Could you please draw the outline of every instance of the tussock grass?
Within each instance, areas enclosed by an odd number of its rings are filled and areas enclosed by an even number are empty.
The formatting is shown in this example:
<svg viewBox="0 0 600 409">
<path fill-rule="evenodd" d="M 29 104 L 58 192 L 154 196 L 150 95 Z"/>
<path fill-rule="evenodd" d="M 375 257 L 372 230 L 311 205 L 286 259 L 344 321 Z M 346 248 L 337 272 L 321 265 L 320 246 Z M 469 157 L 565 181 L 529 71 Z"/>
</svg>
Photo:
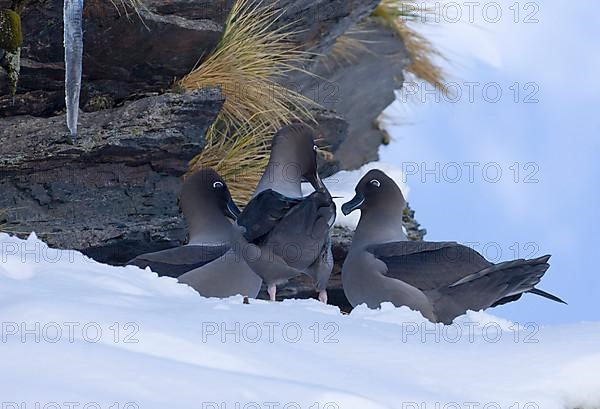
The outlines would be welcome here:
<svg viewBox="0 0 600 409">
<path fill-rule="evenodd" d="M 262 122 L 256 122 L 256 118 L 252 118 L 252 120 L 234 129 L 223 129 L 216 126 L 211 127 L 207 134 L 207 144 L 200 154 L 191 160 L 187 176 L 202 168 L 210 167 L 217 171 L 227 183 L 234 200 L 243 207 L 251 197 L 260 178 L 268 162 L 272 137 L 275 132 L 270 124 Z M 333 155 L 329 150 L 330 146 L 323 146 L 323 141 L 318 138 L 315 142 L 319 145 L 318 154 L 326 160 L 333 160 Z"/>
<path fill-rule="evenodd" d="M 356 55 L 357 51 L 362 51 L 360 52 L 368 51 L 368 42 L 355 37 L 362 31 L 350 30 L 349 31 L 338 37 L 333 45 L 329 54 L 327 57 L 327 63 L 330 61 L 335 64 L 350 63 L 356 63 L 358 58 Z"/>
<path fill-rule="evenodd" d="M 269 159 L 269 150 L 272 127 L 267 123 L 259 124 L 251 121 L 245 124 L 236 126 L 235 129 L 221 128 L 218 123 L 210 128 L 207 134 L 207 144 L 200 154 L 195 157 L 190 163 L 190 169 L 188 175 L 204 167 L 210 167 L 217 171 L 227 183 L 233 198 L 239 204 L 246 203 L 253 193 L 256 186 Z"/>
<path fill-rule="evenodd" d="M 318 105 L 308 98 L 279 84 L 278 80 L 293 71 L 305 71 L 300 67 L 312 55 L 299 49 L 291 40 L 297 33 L 288 31 L 289 26 L 277 27 L 273 26 L 283 13 L 272 4 L 265 4 L 258 0 L 237 0 L 226 21 L 223 36 L 215 49 L 202 64 L 178 82 L 177 86 L 186 90 L 218 86 L 225 97 L 225 103 L 217 119 L 206 134 L 207 145 L 203 151 L 190 162 L 190 173 L 208 165 L 218 171 L 227 182 L 234 198 L 243 202 L 250 197 L 268 161 L 269 147 L 272 136 L 281 126 L 294 122 L 315 122 L 309 107 Z"/>
<path fill-rule="evenodd" d="M 423 11 L 415 1 L 411 0 L 382 0 L 372 15 L 385 25 L 391 28 L 402 38 L 408 53 L 411 63 L 406 70 L 419 78 L 431 84 L 444 93 L 449 93 L 446 84 L 446 76 L 442 68 L 437 65 L 433 60 L 437 57 L 444 58 L 441 52 L 426 38 L 409 25 L 416 20 Z"/>
<path fill-rule="evenodd" d="M 292 71 L 302 70 L 299 66 L 308 59 L 309 54 L 300 50 L 290 40 L 297 33 L 284 31 L 288 26 L 275 28 L 274 23 L 281 17 L 281 12 L 275 8 L 273 4 L 263 5 L 262 1 L 250 0 L 237 0 L 227 19 L 223 36 L 213 53 L 198 67 L 180 81 L 179 85 L 185 89 L 190 90 L 211 86 L 219 86 L 226 99 L 220 119 L 229 127 L 242 126 L 257 114 L 260 121 L 275 124 L 284 124 L 310 117 L 308 107 L 314 102 L 300 94 L 279 84 L 277 80 Z"/>
<path fill-rule="evenodd" d="M 381 17 L 390 20 L 396 20 L 400 19 L 405 21 L 416 20 L 421 14 L 422 9 L 416 0 L 381 0 L 380 4 L 377 7 L 372 14 L 374 16 Z"/>
<path fill-rule="evenodd" d="M 110 1 L 120 14 L 122 9 L 127 17 L 129 17 L 129 10 L 132 9 L 137 15 L 141 20 L 142 18 L 140 13 L 145 7 L 143 0 L 110 0 Z"/>
</svg>

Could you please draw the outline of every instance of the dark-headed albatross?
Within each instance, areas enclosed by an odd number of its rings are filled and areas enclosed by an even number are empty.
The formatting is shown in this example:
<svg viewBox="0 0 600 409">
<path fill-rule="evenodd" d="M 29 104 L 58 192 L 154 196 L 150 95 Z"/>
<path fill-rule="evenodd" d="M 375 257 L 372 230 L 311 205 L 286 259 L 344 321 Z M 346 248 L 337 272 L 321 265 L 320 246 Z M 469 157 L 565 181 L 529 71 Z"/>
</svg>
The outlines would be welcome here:
<svg viewBox="0 0 600 409">
<path fill-rule="evenodd" d="M 370 308 L 378 308 L 382 302 L 390 302 L 397 306 L 405 306 L 418 311 L 431 321 L 448 324 L 468 310 L 479 310 L 518 300 L 526 291 L 560 302 L 559 298 L 535 288 L 548 268 L 549 255 L 529 260 L 521 259 L 493 264 L 469 247 L 453 242 L 418 242 L 408 241 L 402 229 L 402 213 L 406 203 L 401 191 L 394 181 L 380 170 L 370 170 L 359 182 L 355 190 L 356 196 L 341 207 L 345 215 L 360 208 L 361 216 L 351 246 L 342 269 L 342 279 L 344 291 L 351 305 L 355 306 L 365 303 Z"/>
<path fill-rule="evenodd" d="M 314 131 L 304 124 L 293 124 L 282 128 L 274 135 L 270 158 L 264 174 L 259 182 L 254 196 L 237 220 L 237 224 L 243 228 L 238 238 L 238 250 L 257 274 L 261 276 L 267 285 L 270 299 L 275 301 L 276 285 L 300 274 L 306 274 L 312 278 L 321 301 L 327 303 L 326 286 L 333 267 L 333 260 L 331 249 L 330 230 L 335 219 L 336 210 L 331 196 L 317 173 L 317 147 L 314 141 Z M 316 191 L 306 197 L 302 196 L 301 185 L 302 180 L 307 180 Z"/>
<path fill-rule="evenodd" d="M 231 249 L 232 230 L 238 228 L 232 223 L 240 212 L 232 199 L 226 183 L 213 169 L 205 168 L 186 178 L 180 196 L 180 204 L 188 225 L 189 241 L 187 245 L 158 252 L 140 255 L 128 263 L 142 268 L 149 267 L 160 275 L 178 277 L 179 281 L 188 284 L 202 295 L 209 297 L 226 297 L 239 294 L 255 298 L 263 281 Z"/>
</svg>

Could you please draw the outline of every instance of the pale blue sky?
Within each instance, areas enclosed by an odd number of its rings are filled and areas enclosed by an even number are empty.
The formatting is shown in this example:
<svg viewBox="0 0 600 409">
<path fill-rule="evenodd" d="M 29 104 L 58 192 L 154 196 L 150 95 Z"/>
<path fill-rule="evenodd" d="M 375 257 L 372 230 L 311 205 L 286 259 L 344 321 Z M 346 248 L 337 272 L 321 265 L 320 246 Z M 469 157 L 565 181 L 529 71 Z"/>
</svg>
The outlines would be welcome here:
<svg viewBox="0 0 600 409">
<path fill-rule="evenodd" d="M 449 22 L 454 16 L 445 15 L 445 22 L 427 29 L 427 34 L 445 51 L 451 62 L 444 65 L 464 94 L 457 103 L 440 102 L 418 91 L 409 104 L 396 104 L 388 110 L 400 124 L 390 126 L 394 142 L 381 150 L 382 160 L 402 166 L 409 172 L 410 200 L 420 221 L 428 230 L 428 240 L 454 240 L 470 243 L 495 261 L 511 259 L 519 247 L 517 256 L 552 254 L 551 267 L 539 287 L 565 298 L 570 305 L 565 306 L 529 295 L 517 303 L 496 309 L 493 313 L 521 323 L 533 321 L 542 324 L 600 320 L 600 272 L 597 264 L 600 205 L 598 182 L 600 175 L 600 117 L 598 103 L 600 92 L 600 25 L 596 24 L 597 5 L 590 0 L 571 3 L 555 0 L 535 2 L 498 1 L 504 14 L 498 23 L 492 23 L 494 9 L 475 9 L 474 24 Z M 495 103 L 486 100 L 482 94 L 483 86 L 488 85 L 488 99 L 493 99 L 497 88 L 502 89 L 502 97 Z M 473 102 L 469 101 L 467 81 L 479 83 Z M 434 169 L 439 162 L 439 180 L 424 171 Z M 472 182 L 466 162 L 475 162 Z M 515 22 L 514 5 L 520 8 L 519 22 Z M 519 102 L 515 103 L 515 83 L 519 84 Z M 495 182 L 497 169 L 501 169 L 503 175 Z M 526 16 L 539 22 L 524 23 Z M 529 94 L 534 103 L 524 103 Z"/>
</svg>

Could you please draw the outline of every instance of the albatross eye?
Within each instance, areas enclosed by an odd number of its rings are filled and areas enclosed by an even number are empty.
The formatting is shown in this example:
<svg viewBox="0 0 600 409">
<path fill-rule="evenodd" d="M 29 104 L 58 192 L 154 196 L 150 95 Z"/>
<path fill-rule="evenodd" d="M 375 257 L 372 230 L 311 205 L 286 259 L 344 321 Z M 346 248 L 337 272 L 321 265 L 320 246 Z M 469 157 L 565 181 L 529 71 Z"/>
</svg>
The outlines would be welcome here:
<svg viewBox="0 0 600 409">
<path fill-rule="evenodd" d="M 217 181 L 213 183 L 213 188 L 218 189 L 218 188 L 222 188 L 223 187 L 223 183 L 219 181 Z"/>
<path fill-rule="evenodd" d="M 318 146 L 317 145 L 313 145 L 313 150 L 316 152 L 318 150 Z"/>
<path fill-rule="evenodd" d="M 378 188 L 382 185 L 381 184 L 377 179 L 374 179 L 369 182 L 369 183 L 374 186 Z"/>
</svg>

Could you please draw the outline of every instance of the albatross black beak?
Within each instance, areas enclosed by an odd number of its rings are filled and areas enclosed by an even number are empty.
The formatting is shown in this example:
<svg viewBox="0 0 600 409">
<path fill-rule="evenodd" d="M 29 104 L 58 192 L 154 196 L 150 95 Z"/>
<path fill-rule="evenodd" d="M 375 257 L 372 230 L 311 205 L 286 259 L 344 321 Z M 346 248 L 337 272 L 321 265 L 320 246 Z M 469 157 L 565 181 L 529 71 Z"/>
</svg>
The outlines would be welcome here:
<svg viewBox="0 0 600 409">
<path fill-rule="evenodd" d="M 228 217 L 234 220 L 237 220 L 237 218 L 241 213 L 240 209 L 237 206 L 234 201 L 230 198 L 226 205 L 225 214 Z"/>
<path fill-rule="evenodd" d="M 342 205 L 341 209 L 344 215 L 348 215 L 355 210 L 360 208 L 364 202 L 365 200 L 364 196 L 360 193 L 357 192 L 353 199 L 347 202 Z"/>
<path fill-rule="evenodd" d="M 315 190 L 319 192 L 322 192 L 327 190 L 318 173 L 318 172 L 313 173 L 315 174 L 311 174 L 305 177 Z"/>
</svg>

